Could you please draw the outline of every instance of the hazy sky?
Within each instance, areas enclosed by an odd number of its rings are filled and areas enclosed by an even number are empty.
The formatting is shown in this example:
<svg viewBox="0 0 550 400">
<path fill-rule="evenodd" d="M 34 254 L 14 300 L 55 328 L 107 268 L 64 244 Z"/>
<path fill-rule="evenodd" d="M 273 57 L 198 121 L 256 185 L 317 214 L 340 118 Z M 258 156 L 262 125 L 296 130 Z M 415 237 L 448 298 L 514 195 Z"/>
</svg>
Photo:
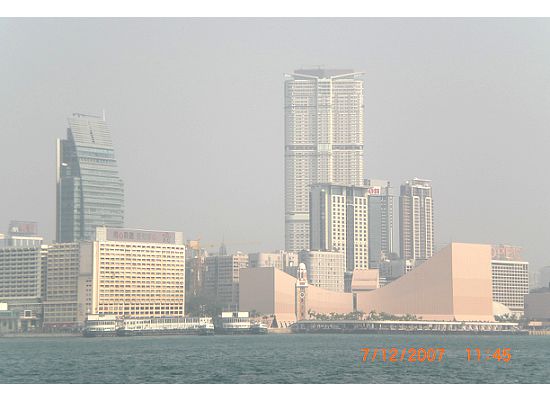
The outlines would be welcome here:
<svg viewBox="0 0 550 400">
<path fill-rule="evenodd" d="M 230 251 L 270 250 L 284 247 L 284 159 L 283 74 L 304 66 L 319 65 L 365 71 L 366 137 L 365 162 L 366 177 L 389 179 L 396 189 L 402 181 L 416 177 L 433 179 L 436 244 L 456 241 L 523 245 L 525 257 L 534 268 L 550 264 L 550 186 L 547 179 L 550 153 L 550 19 L 247 19 L 72 19 L 0 19 L 0 232 L 6 231 L 10 219 L 35 220 L 48 241 L 55 236 L 55 139 L 66 135 L 67 117 L 74 112 L 100 114 L 105 108 L 126 193 L 126 223 L 128 227 L 181 230 L 188 240 L 200 236 L 205 243 L 218 244 L 224 235 Z"/>
</svg>

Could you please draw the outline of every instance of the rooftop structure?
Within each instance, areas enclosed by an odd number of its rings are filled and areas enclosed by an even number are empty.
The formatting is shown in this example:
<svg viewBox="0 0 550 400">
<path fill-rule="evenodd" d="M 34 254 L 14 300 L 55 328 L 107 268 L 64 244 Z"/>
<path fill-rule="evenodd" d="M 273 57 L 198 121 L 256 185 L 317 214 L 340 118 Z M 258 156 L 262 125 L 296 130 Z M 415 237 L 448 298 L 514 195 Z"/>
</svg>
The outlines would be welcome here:
<svg viewBox="0 0 550 400">
<path fill-rule="evenodd" d="M 38 235 L 37 223 L 28 221 L 10 221 L 7 235 L 0 234 L 0 248 L 5 247 L 40 247 L 43 242 L 43 238 Z"/>
</svg>

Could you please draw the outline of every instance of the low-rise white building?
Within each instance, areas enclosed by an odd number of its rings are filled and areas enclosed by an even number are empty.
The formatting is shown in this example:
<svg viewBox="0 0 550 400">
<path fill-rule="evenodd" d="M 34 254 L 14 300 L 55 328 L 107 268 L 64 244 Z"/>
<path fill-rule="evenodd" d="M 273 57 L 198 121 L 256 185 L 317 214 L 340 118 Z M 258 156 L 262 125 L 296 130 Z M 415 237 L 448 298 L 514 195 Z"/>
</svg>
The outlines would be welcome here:
<svg viewBox="0 0 550 400">
<path fill-rule="evenodd" d="M 250 253 L 248 254 L 249 264 L 249 268 L 262 267 L 272 267 L 285 271 L 288 267 L 297 266 L 298 264 L 298 253 L 282 251 L 276 252 L 266 252 Z"/>
<path fill-rule="evenodd" d="M 336 292 L 344 292 L 344 276 L 346 271 L 345 252 L 313 251 L 301 251 L 299 254 L 299 261 L 305 264 L 307 270 L 308 284 Z"/>
</svg>

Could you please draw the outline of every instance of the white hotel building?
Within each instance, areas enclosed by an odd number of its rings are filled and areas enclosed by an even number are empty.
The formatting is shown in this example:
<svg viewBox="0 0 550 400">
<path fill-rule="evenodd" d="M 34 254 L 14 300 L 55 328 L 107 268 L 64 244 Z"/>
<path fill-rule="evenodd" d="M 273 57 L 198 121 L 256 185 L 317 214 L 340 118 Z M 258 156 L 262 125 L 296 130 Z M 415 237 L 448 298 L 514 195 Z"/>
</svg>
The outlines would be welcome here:
<svg viewBox="0 0 550 400">
<path fill-rule="evenodd" d="M 529 263 L 521 259 L 521 248 L 515 246 L 505 245 L 494 245 L 492 248 L 492 281 L 493 301 L 503 304 L 507 307 L 515 314 L 522 315 L 524 311 L 524 298 L 529 292 Z"/>
<path fill-rule="evenodd" d="M 148 317 L 183 316 L 185 312 L 185 249 L 182 233 L 130 229 L 108 228 L 97 228 L 93 252 L 92 314 L 102 313 L 128 317 Z"/>
</svg>

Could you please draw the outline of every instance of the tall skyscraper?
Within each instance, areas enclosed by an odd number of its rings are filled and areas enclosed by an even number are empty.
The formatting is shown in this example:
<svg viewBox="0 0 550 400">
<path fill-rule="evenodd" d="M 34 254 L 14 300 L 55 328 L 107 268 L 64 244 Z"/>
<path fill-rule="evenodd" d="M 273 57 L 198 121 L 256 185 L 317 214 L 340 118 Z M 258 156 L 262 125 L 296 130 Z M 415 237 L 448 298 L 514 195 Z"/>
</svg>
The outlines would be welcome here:
<svg viewBox="0 0 550 400">
<path fill-rule="evenodd" d="M 369 209 L 368 213 L 369 251 L 369 262 L 373 265 L 382 261 L 389 260 L 394 250 L 394 197 L 391 192 L 390 182 L 383 180 L 367 179 L 364 185 L 368 187 L 369 201 L 368 199 Z"/>
<path fill-rule="evenodd" d="M 75 242 L 81 240 L 93 240 L 95 235 L 95 228 L 100 226 L 115 227 L 122 227 L 124 223 L 124 196 L 123 183 L 119 175 L 113 147 L 109 130 L 104 119 L 100 117 L 81 114 L 73 114 L 68 120 L 67 139 L 57 139 L 57 207 L 56 242 Z"/>
<path fill-rule="evenodd" d="M 359 186 L 348 186 L 332 184 L 317 184 L 311 186 L 310 215 L 310 250 L 320 251 L 343 252 L 345 261 L 346 271 L 351 272 L 356 269 L 368 269 L 368 193 L 368 188 Z"/>
<path fill-rule="evenodd" d="M 416 178 L 401 185 L 399 202 L 400 224 L 400 240 L 401 258 L 407 260 L 425 260 L 431 257 L 434 251 L 434 230 L 433 207 L 431 180 L 418 179 Z"/>
<path fill-rule="evenodd" d="M 304 69 L 287 75 L 285 83 L 285 247 L 287 251 L 298 251 L 309 248 L 309 197 L 310 185 L 320 183 L 330 183 L 359 186 L 363 184 L 364 109 L 362 73 L 346 70 Z"/>
</svg>

